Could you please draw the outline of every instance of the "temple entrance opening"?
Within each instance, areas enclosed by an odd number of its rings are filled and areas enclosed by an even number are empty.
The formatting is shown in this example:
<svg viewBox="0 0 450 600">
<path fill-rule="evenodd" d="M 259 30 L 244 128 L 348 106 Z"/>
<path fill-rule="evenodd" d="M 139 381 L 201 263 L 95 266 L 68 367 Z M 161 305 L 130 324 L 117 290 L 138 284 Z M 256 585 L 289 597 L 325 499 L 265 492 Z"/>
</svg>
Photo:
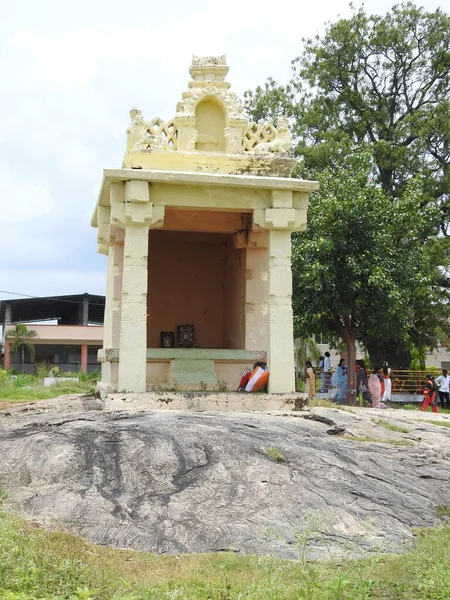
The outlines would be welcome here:
<svg viewBox="0 0 450 600">
<path fill-rule="evenodd" d="M 148 272 L 148 293 L 147 348 L 159 348 L 161 344 L 161 332 L 177 332 L 178 324 L 191 324 L 195 326 L 193 347 L 216 349 L 245 349 L 245 337 L 244 305 L 245 301 L 245 250 L 235 247 L 233 233 L 191 231 L 149 230 Z M 240 221 L 240 213 L 231 213 L 232 220 Z M 186 211 L 186 218 L 189 222 L 194 214 Z M 174 215 L 173 221 L 177 221 L 178 217 Z"/>
</svg>

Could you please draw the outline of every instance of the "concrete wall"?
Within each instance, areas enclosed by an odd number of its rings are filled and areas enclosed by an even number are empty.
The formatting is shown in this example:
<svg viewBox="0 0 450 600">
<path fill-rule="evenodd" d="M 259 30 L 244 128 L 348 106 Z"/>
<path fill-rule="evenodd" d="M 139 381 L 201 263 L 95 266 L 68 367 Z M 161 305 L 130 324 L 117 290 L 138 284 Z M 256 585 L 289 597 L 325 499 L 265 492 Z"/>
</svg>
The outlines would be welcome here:
<svg viewBox="0 0 450 600">
<path fill-rule="evenodd" d="M 151 230 L 149 234 L 147 348 L 160 348 L 160 332 L 165 331 L 174 331 L 176 340 L 177 325 L 190 324 L 195 326 L 197 344 L 203 348 L 234 348 L 243 347 L 243 334 L 240 326 L 243 308 L 243 263 L 242 252 L 233 247 L 231 235 L 216 233 L 182 232 Z"/>
</svg>

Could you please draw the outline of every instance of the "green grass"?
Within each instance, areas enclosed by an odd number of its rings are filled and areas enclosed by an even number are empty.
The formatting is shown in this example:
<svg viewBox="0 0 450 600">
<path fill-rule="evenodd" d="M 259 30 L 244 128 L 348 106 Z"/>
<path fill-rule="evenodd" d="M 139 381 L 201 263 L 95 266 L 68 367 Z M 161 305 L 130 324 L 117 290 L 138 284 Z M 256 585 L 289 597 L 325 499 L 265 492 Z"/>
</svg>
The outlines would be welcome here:
<svg viewBox="0 0 450 600">
<path fill-rule="evenodd" d="M 425 423 L 442 427 L 450 428 L 450 421 L 442 421 L 423 419 L 415 419 L 416 422 L 421 422 Z"/>
<path fill-rule="evenodd" d="M 438 506 L 436 510 L 436 514 L 440 517 L 450 518 L 450 505 L 440 505 L 442 506 Z"/>
<path fill-rule="evenodd" d="M 309 401 L 308 406 L 311 407 L 335 408 L 339 406 L 335 403 L 334 403 L 327 399 L 323 398 L 314 398 Z"/>
<path fill-rule="evenodd" d="M 117 550 L 96 546 L 77 537 L 61 532 L 50 532 L 30 526 L 27 522 L 0 509 L 0 597 L 5 600 L 113 600 L 370 600 L 443 600 L 450 597 L 450 523 L 445 523 L 433 529 L 417 531 L 416 546 L 404 555 L 377 554 L 362 560 L 348 560 L 323 562 L 293 561 L 225 553 L 178 556 L 160 556 L 138 552 Z"/>
<path fill-rule="evenodd" d="M 285 461 L 285 457 L 282 452 L 275 448 L 271 447 L 266 449 L 266 453 L 269 458 L 276 462 L 283 462 Z"/>
<path fill-rule="evenodd" d="M 347 435 L 338 436 L 342 439 L 359 442 L 374 442 L 388 444 L 398 446 L 407 446 L 414 445 L 414 442 L 406 439 L 398 439 L 400 440 L 392 439 L 382 439 L 369 436 L 360 436 L 362 437 Z"/>
<path fill-rule="evenodd" d="M 43 386 L 43 379 L 31 375 L 21 374 L 17 375 L 17 379 L 11 380 L 9 374 L 4 371 L 0 371 L 0 407 L 2 402 L 20 402 L 33 401 L 53 398 L 60 395 L 75 393 L 86 394 L 94 392 L 95 384 L 91 374 L 79 373 L 81 374 L 68 373 L 63 375 L 73 377 L 79 377 L 79 381 L 63 381 L 52 386 Z"/>
<path fill-rule="evenodd" d="M 410 429 L 400 426 L 391 423 L 383 419 L 377 419 L 373 418 L 372 421 L 373 422 L 377 424 L 386 429 L 396 432 L 406 433 L 410 433 L 411 431 Z"/>
</svg>

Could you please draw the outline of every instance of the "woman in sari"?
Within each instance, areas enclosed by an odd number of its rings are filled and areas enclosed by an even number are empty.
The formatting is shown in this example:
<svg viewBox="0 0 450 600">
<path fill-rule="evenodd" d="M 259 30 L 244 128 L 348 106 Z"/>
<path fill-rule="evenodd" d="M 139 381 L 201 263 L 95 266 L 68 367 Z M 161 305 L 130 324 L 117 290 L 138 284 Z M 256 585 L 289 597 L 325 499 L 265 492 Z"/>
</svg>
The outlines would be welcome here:
<svg viewBox="0 0 450 600">
<path fill-rule="evenodd" d="M 314 399 L 315 393 L 315 372 L 310 361 L 306 361 L 305 366 L 305 391 L 308 395 L 308 401 Z"/>
<path fill-rule="evenodd" d="M 332 386 L 337 388 L 337 392 L 336 399 L 340 402 L 345 402 L 347 395 L 347 367 L 345 364 L 345 359 L 341 358 L 334 374 L 332 378 Z"/>
<path fill-rule="evenodd" d="M 387 408 L 385 404 L 381 402 L 382 390 L 381 380 L 379 376 L 380 370 L 378 367 L 375 367 L 372 373 L 369 378 L 368 385 L 370 394 L 372 399 L 372 408 Z"/>
</svg>

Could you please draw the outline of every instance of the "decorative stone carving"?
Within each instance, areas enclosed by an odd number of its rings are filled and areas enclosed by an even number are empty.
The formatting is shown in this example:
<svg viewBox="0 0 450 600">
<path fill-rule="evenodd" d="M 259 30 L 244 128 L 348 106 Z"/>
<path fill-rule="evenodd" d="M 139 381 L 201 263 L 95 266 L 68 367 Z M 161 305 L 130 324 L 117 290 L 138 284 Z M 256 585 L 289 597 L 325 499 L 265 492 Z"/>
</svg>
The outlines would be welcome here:
<svg viewBox="0 0 450 600">
<path fill-rule="evenodd" d="M 235 93 L 229 91 L 230 84 L 224 80 L 229 68 L 226 63 L 226 55 L 217 57 L 203 57 L 193 56 L 190 71 L 193 80 L 189 82 L 189 89 L 182 94 L 182 100 L 178 103 L 175 117 L 166 123 L 157 117 L 149 121 L 145 121 L 140 111 L 134 108 L 130 112 L 131 122 L 127 130 L 128 140 L 127 146 L 128 152 L 156 151 L 205 152 L 223 152 L 229 154 L 249 153 L 262 154 L 286 154 L 290 152 L 292 139 L 289 130 L 288 119 L 279 116 L 277 128 L 271 120 L 256 123 L 248 121 L 243 113 L 243 107 Z M 197 108 L 201 102 L 213 101 L 223 112 L 223 125 L 219 125 L 222 134 L 218 136 L 218 132 L 203 130 L 198 132 L 196 126 Z"/>
<path fill-rule="evenodd" d="M 153 134 L 148 131 L 149 126 L 143 118 L 140 110 L 131 108 L 130 113 L 131 122 L 127 130 L 128 140 L 127 146 L 129 150 L 146 150 L 150 148 L 153 149 L 162 149 L 164 145 L 164 140 L 162 136 Z"/>
<path fill-rule="evenodd" d="M 193 54 L 192 61 L 192 67 L 203 67 L 201 68 L 212 66 L 227 66 L 226 59 L 226 55 L 222 55 L 218 57 L 208 56 L 210 57 L 200 57 Z"/>
<path fill-rule="evenodd" d="M 278 122 L 278 126 L 275 130 L 275 138 L 271 141 L 259 143 L 255 146 L 254 150 L 256 154 L 273 153 L 291 153 L 292 138 L 289 129 L 289 123 L 287 118 L 283 117 L 279 117 Z"/>
</svg>

